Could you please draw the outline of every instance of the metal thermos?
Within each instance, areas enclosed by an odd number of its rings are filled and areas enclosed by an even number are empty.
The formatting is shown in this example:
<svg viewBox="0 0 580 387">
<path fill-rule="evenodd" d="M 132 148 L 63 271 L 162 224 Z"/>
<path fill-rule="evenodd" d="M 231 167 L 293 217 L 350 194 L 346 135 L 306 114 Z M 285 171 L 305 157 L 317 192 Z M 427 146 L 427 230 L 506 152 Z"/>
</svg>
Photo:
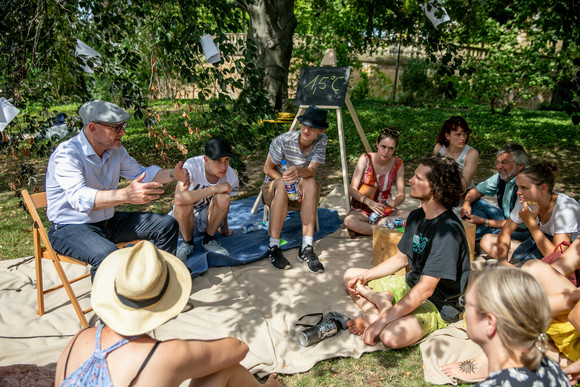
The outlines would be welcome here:
<svg viewBox="0 0 580 387">
<path fill-rule="evenodd" d="M 338 328 L 337 324 L 333 319 L 328 321 L 324 321 L 311 328 L 307 329 L 299 333 L 299 341 L 302 346 L 306 347 L 317 343 L 326 338 L 334 335 L 338 332 Z"/>
<path fill-rule="evenodd" d="M 308 328 L 300 332 L 298 338 L 301 345 L 305 347 L 315 344 L 329 337 L 336 335 L 341 329 L 347 329 L 347 323 L 350 319 L 346 316 L 336 312 L 329 312 L 326 317 L 322 320 L 322 313 L 317 313 L 306 315 L 300 318 L 299 321 L 305 317 L 320 315 L 320 320 L 315 326 L 298 323 L 294 325 L 305 326 Z"/>
</svg>

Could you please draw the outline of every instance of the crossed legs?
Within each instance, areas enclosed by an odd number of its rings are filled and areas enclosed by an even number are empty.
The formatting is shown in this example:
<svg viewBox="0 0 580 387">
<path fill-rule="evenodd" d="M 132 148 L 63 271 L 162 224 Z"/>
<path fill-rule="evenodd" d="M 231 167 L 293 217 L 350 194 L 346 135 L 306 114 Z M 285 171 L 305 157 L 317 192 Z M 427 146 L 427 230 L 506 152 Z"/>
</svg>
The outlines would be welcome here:
<svg viewBox="0 0 580 387">
<path fill-rule="evenodd" d="M 393 305 L 394 297 L 392 293 L 387 291 L 379 292 L 375 292 L 367 286 L 359 283 L 355 286 L 359 295 L 350 295 L 356 305 L 360 308 L 362 315 L 349 321 L 347 325 L 352 334 L 363 335 L 366 328 L 377 320 L 379 316 L 388 311 Z M 394 321 L 385 327 L 379 335 L 380 341 L 386 346 L 393 349 L 406 347 L 418 341 L 422 336 L 422 332 L 421 327 L 417 319 L 411 315 L 407 315 Z M 367 269 L 355 268 L 351 268 L 346 271 L 344 275 L 344 281 L 345 287 L 352 278 L 356 277 Z"/>
</svg>

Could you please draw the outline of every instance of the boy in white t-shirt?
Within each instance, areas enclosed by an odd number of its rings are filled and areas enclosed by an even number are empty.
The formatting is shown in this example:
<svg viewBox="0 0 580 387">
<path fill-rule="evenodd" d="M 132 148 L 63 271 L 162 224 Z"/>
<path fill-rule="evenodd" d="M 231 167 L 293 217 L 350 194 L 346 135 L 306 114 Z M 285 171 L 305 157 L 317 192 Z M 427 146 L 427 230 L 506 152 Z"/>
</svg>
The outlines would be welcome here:
<svg viewBox="0 0 580 387">
<path fill-rule="evenodd" d="M 205 146 L 205 155 L 191 158 L 184 163 L 183 168 L 189 172 L 190 182 L 189 189 L 181 183 L 176 185 L 174 210 L 170 213 L 179 222 L 179 229 L 184 241 L 177 250 L 176 256 L 184 262 L 194 250 L 194 236 L 203 235 L 202 247 L 205 251 L 228 255 L 228 251 L 215 239 L 215 234 L 219 230 L 222 235 L 229 237 L 232 233 L 227 226 L 227 216 L 230 204 L 230 197 L 238 194 L 238 177 L 235 171 L 229 165 L 232 156 L 230 144 L 223 138 L 217 137 L 209 139 Z"/>
</svg>

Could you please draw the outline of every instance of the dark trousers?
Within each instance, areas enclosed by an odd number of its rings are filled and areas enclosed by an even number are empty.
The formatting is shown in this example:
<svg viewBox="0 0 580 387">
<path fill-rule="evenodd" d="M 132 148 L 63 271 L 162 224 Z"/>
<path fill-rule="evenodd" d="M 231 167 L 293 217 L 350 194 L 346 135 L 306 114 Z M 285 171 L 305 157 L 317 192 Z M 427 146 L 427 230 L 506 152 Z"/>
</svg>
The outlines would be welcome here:
<svg viewBox="0 0 580 387">
<path fill-rule="evenodd" d="M 472 214 L 486 219 L 505 220 L 503 212 L 500 208 L 482 199 L 479 199 L 471 204 L 471 212 Z M 486 234 L 499 234 L 501 228 L 494 229 L 483 225 L 478 225 L 476 228 L 476 241 L 479 241 Z M 520 241 L 524 241 L 531 235 L 527 229 L 521 229 L 517 228 L 512 234 L 511 239 Z"/>
<path fill-rule="evenodd" d="M 52 246 L 58 253 L 63 254 L 87 263 L 91 266 L 91 278 L 93 278 L 101 262 L 112 252 L 118 249 L 116 243 L 126 242 L 138 239 L 149 240 L 158 248 L 172 254 L 176 252 L 179 229 L 177 221 L 172 216 L 155 213 L 122 212 L 116 212 L 112 218 L 97 223 L 83 224 L 53 224 L 50 228 L 48 234 Z"/>
</svg>

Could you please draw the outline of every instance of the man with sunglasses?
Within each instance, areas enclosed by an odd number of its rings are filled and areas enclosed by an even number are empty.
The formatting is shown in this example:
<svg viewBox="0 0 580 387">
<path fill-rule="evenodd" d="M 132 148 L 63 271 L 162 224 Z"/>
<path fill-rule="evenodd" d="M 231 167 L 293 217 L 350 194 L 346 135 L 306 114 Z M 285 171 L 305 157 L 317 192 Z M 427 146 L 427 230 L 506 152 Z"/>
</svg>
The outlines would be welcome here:
<svg viewBox="0 0 580 387">
<path fill-rule="evenodd" d="M 516 143 L 508 143 L 498 150 L 496 157 L 496 173 L 470 190 L 466 196 L 460 212 L 463 219 L 476 225 L 476 241 L 480 241 L 485 234 L 498 234 L 507 221 L 512 210 L 518 200 L 516 181 L 516 177 L 522 169 L 528 165 L 528 157 L 523 147 Z M 512 239 L 523 241 L 527 239 L 530 235 L 523 221 L 517 231 L 512 234 Z M 497 197 L 497 206 L 483 199 L 485 195 Z"/>
<path fill-rule="evenodd" d="M 107 101 L 95 100 L 83 104 L 78 111 L 84 126 L 78 135 L 60 144 L 50 157 L 46 174 L 47 216 L 50 222 L 49 237 L 53 248 L 60 253 L 90 264 L 93 278 L 101 261 L 117 248 L 114 244 L 139 239 L 150 240 L 160 249 L 175 255 L 179 230 L 176 220 L 166 214 L 134 212 L 116 212 L 115 207 L 126 203 L 138 205 L 147 204 L 156 199 L 163 193 L 163 185 L 176 179 L 189 186 L 189 175 L 180 162 L 172 169 L 163 169 L 157 166 L 144 167 L 131 157 L 121 143 L 130 115 L 118 106 Z M 124 188 L 118 188 L 120 176 L 132 181 Z"/>
</svg>

